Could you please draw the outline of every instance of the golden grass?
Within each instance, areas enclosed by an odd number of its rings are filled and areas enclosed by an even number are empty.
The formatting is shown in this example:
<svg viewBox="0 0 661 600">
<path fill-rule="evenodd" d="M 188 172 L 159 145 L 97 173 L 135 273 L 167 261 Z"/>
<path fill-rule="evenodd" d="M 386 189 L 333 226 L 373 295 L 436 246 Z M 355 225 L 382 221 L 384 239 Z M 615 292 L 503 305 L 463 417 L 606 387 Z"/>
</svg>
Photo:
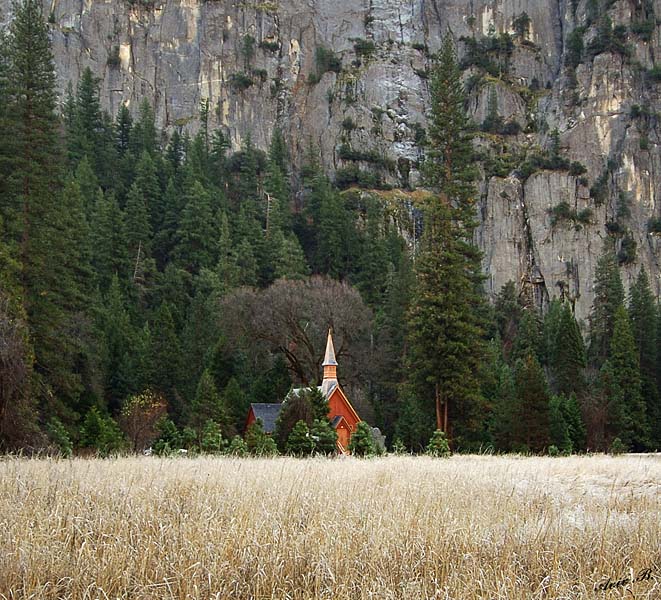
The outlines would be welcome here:
<svg viewBox="0 0 661 600">
<path fill-rule="evenodd" d="M 37 460 L 7 459 L 0 461 L 0 598 L 247 598 L 335 599 L 454 598 L 459 599 L 616 598 L 661 598 L 661 457 L 605 457 L 535 458 L 456 456 L 448 460 L 407 457 L 326 460 L 201 458 L 194 459 L 122 458 L 110 460 Z M 656 571 L 653 579 L 618 589 L 595 591 L 594 586 L 607 578 L 621 579 L 646 568 Z"/>
</svg>

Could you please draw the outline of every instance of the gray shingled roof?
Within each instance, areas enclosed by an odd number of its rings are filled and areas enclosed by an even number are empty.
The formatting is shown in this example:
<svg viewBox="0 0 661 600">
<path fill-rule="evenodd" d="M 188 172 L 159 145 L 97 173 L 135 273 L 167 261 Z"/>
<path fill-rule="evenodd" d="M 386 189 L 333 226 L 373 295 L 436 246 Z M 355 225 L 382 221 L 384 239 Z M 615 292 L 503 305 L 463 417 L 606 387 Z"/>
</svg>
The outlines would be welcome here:
<svg viewBox="0 0 661 600">
<path fill-rule="evenodd" d="M 283 403 L 251 403 L 251 407 L 255 416 L 255 418 L 261 420 L 265 433 L 272 433 L 275 429 L 275 423 Z"/>
</svg>

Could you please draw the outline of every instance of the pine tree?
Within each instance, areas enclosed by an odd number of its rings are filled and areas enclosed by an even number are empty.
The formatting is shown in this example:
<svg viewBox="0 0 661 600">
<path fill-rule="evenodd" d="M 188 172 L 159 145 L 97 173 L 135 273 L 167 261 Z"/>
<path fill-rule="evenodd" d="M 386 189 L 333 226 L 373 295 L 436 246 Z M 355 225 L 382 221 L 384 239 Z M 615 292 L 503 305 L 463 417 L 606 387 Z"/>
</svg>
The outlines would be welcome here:
<svg viewBox="0 0 661 600">
<path fill-rule="evenodd" d="M 314 448 L 314 441 L 310 433 L 307 423 L 302 420 L 298 420 L 287 437 L 286 447 L 286 451 L 290 454 L 297 456 L 307 456 L 311 454 Z"/>
<path fill-rule="evenodd" d="M 147 212 L 152 231 L 158 231 L 162 226 L 165 209 L 155 165 L 153 160 L 148 152 L 144 151 L 141 156 L 136 167 L 136 174 L 134 184 L 139 192 L 143 197 L 145 208 Z"/>
<path fill-rule="evenodd" d="M 594 297 L 593 305 L 589 320 L 590 326 L 589 358 L 591 363 L 598 367 L 607 359 L 613 334 L 615 319 L 615 314 L 624 301 L 624 292 L 619 273 L 617 259 L 611 244 L 606 240 L 604 250 L 598 261 L 595 274 Z"/>
<path fill-rule="evenodd" d="M 100 152 L 102 145 L 102 133 L 103 127 L 99 93 L 99 79 L 94 77 L 90 68 L 86 67 L 81 75 L 78 85 L 73 111 L 71 127 L 67 134 L 69 159 L 74 169 L 82 159 L 87 157 L 92 166 L 95 173 L 99 174 L 105 171 Z"/>
<path fill-rule="evenodd" d="M 211 420 L 218 424 L 227 438 L 232 434 L 227 407 L 224 404 L 222 396 L 218 392 L 210 372 L 207 368 L 200 378 L 192 405 L 190 423 L 194 427 L 200 429 L 207 421 Z"/>
<path fill-rule="evenodd" d="M 463 88 L 451 38 L 447 36 L 432 72 L 431 83 L 432 107 L 429 130 L 429 144 L 424 169 L 428 183 L 442 193 L 426 200 L 424 207 L 424 229 L 422 246 L 415 263 L 416 285 L 408 320 L 411 374 L 420 398 L 426 398 L 436 411 L 436 429 L 447 431 L 452 428 L 453 437 L 472 437 L 480 426 L 482 401 L 477 371 L 484 350 L 482 314 L 483 297 L 481 292 L 480 253 L 472 243 L 475 220 L 475 172 L 473 168 L 468 120 L 464 108 Z"/>
<path fill-rule="evenodd" d="M 616 311 L 608 361 L 612 370 L 612 383 L 614 390 L 611 398 L 612 410 L 609 410 L 612 432 L 619 437 L 626 445 L 630 445 L 639 450 L 644 449 L 649 442 L 649 425 L 647 421 L 646 409 L 642 394 L 639 356 L 626 309 L 621 304 Z"/>
<path fill-rule="evenodd" d="M 133 331 L 118 277 L 114 275 L 111 280 L 101 314 L 101 325 L 104 341 L 104 371 L 106 375 L 105 388 L 106 401 L 111 410 L 117 409 L 121 404 L 122 400 L 138 389 L 132 387 L 133 373 L 126 373 L 126 364 L 122 369 L 122 364 L 131 349 L 134 340 Z"/>
<path fill-rule="evenodd" d="M 209 268 L 214 265 L 217 259 L 217 247 L 216 228 L 214 215 L 209 194 L 199 182 L 195 181 L 186 193 L 185 205 L 182 211 L 174 254 L 180 266 L 191 273 L 197 274 L 201 268 Z"/>
<path fill-rule="evenodd" d="M 524 360 L 529 356 L 533 356 L 539 360 L 541 354 L 542 338 L 542 324 L 541 317 L 538 311 L 534 307 L 529 307 L 522 311 L 522 315 L 511 351 L 510 360 L 514 362 L 519 359 Z"/>
<path fill-rule="evenodd" d="M 52 392 L 52 397 L 60 401 L 60 410 L 64 410 L 69 401 L 75 402 L 81 390 L 81 383 L 76 364 L 82 350 L 79 337 L 72 335 L 75 315 L 80 309 L 80 295 L 83 285 L 79 277 L 82 270 L 81 256 L 71 239 L 77 240 L 76 227 L 84 228 L 78 204 L 79 197 L 69 192 L 63 197 L 63 155 L 59 140 L 59 123 L 56 115 L 55 74 L 47 27 L 44 20 L 40 3 L 35 0 L 26 0 L 17 6 L 9 33 L 6 97 L 7 101 L 4 156 L 8 158 L 4 165 L 9 176 L 4 187 L 5 195 L 2 203 L 6 230 L 13 243 L 17 244 L 26 311 L 36 354 L 36 369 Z"/>
<path fill-rule="evenodd" d="M 629 313 L 632 330 L 637 347 L 640 366 L 641 380 L 641 391 L 646 407 L 646 412 L 651 432 L 651 440 L 654 446 L 661 445 L 661 401 L 656 382 L 656 372 L 658 357 L 657 339 L 658 335 L 657 324 L 656 303 L 649 284 L 649 280 L 645 270 L 641 269 L 635 283 L 630 290 Z"/>
<path fill-rule="evenodd" d="M 92 261 L 101 289 L 106 290 L 114 275 L 118 276 L 122 282 L 128 279 L 130 271 L 130 260 L 128 252 L 128 244 L 124 214 L 117 202 L 114 194 L 110 193 L 106 196 L 98 189 L 93 215 L 91 235 L 92 245 Z"/>
<path fill-rule="evenodd" d="M 515 285 L 513 281 L 509 281 L 503 285 L 495 301 L 495 317 L 500 338 L 502 341 L 504 356 L 508 359 L 512 348 L 515 343 L 520 320 L 522 319 L 523 310 L 519 300 Z"/>
<path fill-rule="evenodd" d="M 152 230 L 150 225 L 149 216 L 146 200 L 136 182 L 131 187 L 127 199 L 125 213 L 127 251 L 133 268 L 134 272 L 138 271 L 140 261 L 144 261 L 151 254 L 151 242 Z"/>
<path fill-rule="evenodd" d="M 574 394 L 581 398 L 585 393 L 585 369 L 587 365 L 585 348 L 580 330 L 569 305 L 565 303 L 562 311 L 554 347 L 552 367 L 554 378 L 554 387 L 557 393 L 567 396 Z"/>
<path fill-rule="evenodd" d="M 518 450 L 527 450 L 535 452 L 542 452 L 551 443 L 550 434 L 551 419 L 548 387 L 544 373 L 536 357 L 529 355 L 526 359 L 519 361 L 516 367 L 515 374 L 516 409 L 514 416 L 514 425 L 513 438 L 514 448 Z"/>
<path fill-rule="evenodd" d="M 151 339 L 150 358 L 151 370 L 149 382 L 152 388 L 162 393 L 168 399 L 176 421 L 180 421 L 184 417 L 185 408 L 177 390 L 179 383 L 181 371 L 181 358 L 179 341 L 169 305 L 164 302 L 159 308 L 156 314 L 151 328 L 152 334 Z"/>
<path fill-rule="evenodd" d="M 134 157 L 141 156 L 144 151 L 154 157 L 158 149 L 157 131 L 155 124 L 155 118 L 153 110 L 149 101 L 145 98 L 141 103 L 139 109 L 139 117 L 131 129 L 129 140 L 129 150 Z"/>
<path fill-rule="evenodd" d="M 330 423 L 327 418 L 322 419 L 315 419 L 310 429 L 310 435 L 314 442 L 314 452 L 318 454 L 329 455 L 334 454 L 336 450 L 337 433 Z"/>
</svg>

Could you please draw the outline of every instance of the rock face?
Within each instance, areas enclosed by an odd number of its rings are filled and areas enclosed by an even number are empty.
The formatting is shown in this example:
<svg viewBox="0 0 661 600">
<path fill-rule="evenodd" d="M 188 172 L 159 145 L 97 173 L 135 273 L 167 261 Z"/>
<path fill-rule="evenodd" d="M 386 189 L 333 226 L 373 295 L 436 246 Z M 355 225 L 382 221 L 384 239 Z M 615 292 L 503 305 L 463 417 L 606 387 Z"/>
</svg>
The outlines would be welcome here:
<svg viewBox="0 0 661 600">
<path fill-rule="evenodd" d="M 349 167 L 374 174 L 378 182 L 408 189 L 419 183 L 420 146 L 425 132 L 430 57 L 448 30 L 455 36 L 464 63 L 470 111 L 479 124 L 494 110 L 511 129 L 481 134 L 475 142 L 487 154 L 503 158 L 497 169 L 484 165 L 480 202 L 481 227 L 478 232 L 490 294 L 512 279 L 541 306 L 562 294 L 574 301 L 578 318 L 586 318 L 592 302 L 594 269 L 606 235 L 614 235 L 621 249 L 622 275 L 627 287 L 642 265 L 649 270 L 655 293 L 659 293 L 659 239 L 647 222 L 660 216 L 655 202 L 661 176 L 656 110 L 661 100 L 652 68 L 661 43 L 655 13 L 661 17 L 661 0 L 262 0 L 51 0 L 43 2 L 49 19 L 60 88 L 74 84 L 87 65 L 100 78 L 104 107 L 114 115 L 123 101 L 134 111 L 142 97 L 153 102 L 159 124 L 167 130 L 177 126 L 195 129 L 200 103 L 208 99 L 213 126 L 221 126 L 237 148 L 248 131 L 263 149 L 277 125 L 287 134 L 294 160 L 300 162 L 313 143 L 329 172 L 351 173 Z M 557 129 L 561 155 L 586 167 L 521 170 L 526 155 L 552 147 L 552 130 Z M 10 18 L 11 1 L 0 0 L 0 20 Z M 484 42 L 505 40 L 504 32 L 512 36 L 505 51 Z M 576 54 L 577 39 L 584 48 Z"/>
</svg>

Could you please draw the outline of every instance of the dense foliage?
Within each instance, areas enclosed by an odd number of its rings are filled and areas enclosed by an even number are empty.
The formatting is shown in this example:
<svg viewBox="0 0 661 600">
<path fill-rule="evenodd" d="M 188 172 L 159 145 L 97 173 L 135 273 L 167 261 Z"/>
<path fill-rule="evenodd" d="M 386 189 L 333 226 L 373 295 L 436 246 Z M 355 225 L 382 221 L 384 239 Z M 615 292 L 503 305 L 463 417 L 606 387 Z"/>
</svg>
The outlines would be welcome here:
<svg viewBox="0 0 661 600">
<path fill-rule="evenodd" d="M 338 190 L 321 170 L 314 155 L 295 173 L 283 135 L 276 129 L 267 152 L 256 148 L 249 135 L 234 152 L 222 130 L 209 130 L 207 103 L 201 105 L 196 136 L 182 130 L 159 132 L 150 103 L 144 101 L 134 115 L 124 105 L 114 118 L 101 111 L 98 82 L 88 69 L 58 107 L 48 33 L 38 1 L 23 0 L 0 49 L 0 401 L 0 444 L 4 450 L 52 448 L 66 454 L 85 448 L 101 454 L 152 447 L 156 452 L 190 451 L 271 454 L 278 449 L 300 455 L 332 451 L 336 438 L 311 389 L 284 411 L 274 440 L 258 424 L 243 432 L 250 402 L 280 402 L 293 386 L 308 387 L 319 381 L 326 331 L 333 326 L 341 379 L 362 415 L 401 450 L 437 449 L 446 435 L 453 450 L 492 448 L 505 451 L 566 452 L 613 447 L 614 440 L 631 449 L 657 448 L 661 442 L 659 311 L 642 271 L 626 305 L 615 251 L 607 246 L 598 268 L 587 348 L 570 304 L 553 301 L 543 315 L 509 283 L 490 308 L 483 294 L 479 252 L 474 245 L 476 177 L 462 82 L 450 38 L 446 40 L 429 77 L 432 99 L 424 169 L 430 194 L 415 207 L 423 216 L 423 233 L 414 256 L 377 193 Z M 358 454 L 376 451 L 366 424 L 351 443 Z M 319 54 L 320 70 L 334 70 L 334 58 Z"/>
</svg>

